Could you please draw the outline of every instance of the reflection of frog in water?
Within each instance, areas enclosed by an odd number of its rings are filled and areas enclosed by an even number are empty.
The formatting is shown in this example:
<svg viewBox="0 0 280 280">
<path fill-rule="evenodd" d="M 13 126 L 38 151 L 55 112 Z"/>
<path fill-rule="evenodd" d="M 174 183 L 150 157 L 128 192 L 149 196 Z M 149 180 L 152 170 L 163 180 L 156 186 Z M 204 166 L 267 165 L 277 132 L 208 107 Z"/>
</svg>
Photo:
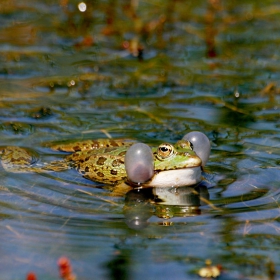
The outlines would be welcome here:
<svg viewBox="0 0 280 280">
<path fill-rule="evenodd" d="M 51 147 L 53 149 L 72 153 L 60 161 L 55 161 L 43 166 L 39 166 L 34 159 L 29 151 L 19 147 L 12 146 L 8 146 L 1 149 L 1 163 L 5 170 L 12 172 L 35 172 L 58 171 L 64 170 L 72 167 L 78 170 L 84 177 L 97 182 L 116 185 L 127 180 L 125 168 L 124 159 L 127 149 L 135 143 L 134 141 L 122 139 L 117 140 L 109 139 L 101 139 L 99 140 L 88 140 L 66 144 L 58 144 Z M 152 149 L 154 161 L 154 174 L 151 179 L 144 183 L 143 186 L 183 186 L 195 184 L 201 180 L 201 160 L 192 149 L 191 143 L 186 140 L 180 140 L 174 145 L 167 143 L 162 144 Z"/>
<path fill-rule="evenodd" d="M 126 223 L 130 228 L 137 229 L 141 229 L 147 227 L 149 223 L 148 221 L 151 216 L 155 215 L 160 218 L 167 219 L 174 217 L 183 217 L 201 215 L 200 205 L 205 205 L 205 202 L 209 200 L 208 183 L 203 181 L 196 185 L 176 188 L 159 188 L 161 187 L 155 188 L 133 189 L 126 193 L 125 198 L 124 214 Z M 163 221 L 162 225 L 169 225 L 171 221 Z"/>
</svg>

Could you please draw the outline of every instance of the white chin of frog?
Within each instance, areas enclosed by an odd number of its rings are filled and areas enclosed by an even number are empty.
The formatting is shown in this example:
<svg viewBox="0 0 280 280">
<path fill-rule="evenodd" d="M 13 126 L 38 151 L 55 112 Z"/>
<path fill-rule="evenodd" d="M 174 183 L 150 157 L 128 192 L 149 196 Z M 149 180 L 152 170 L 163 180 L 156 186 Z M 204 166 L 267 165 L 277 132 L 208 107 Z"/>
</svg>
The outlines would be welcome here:
<svg viewBox="0 0 280 280">
<path fill-rule="evenodd" d="M 146 185 L 144 186 L 163 187 L 173 187 L 188 186 L 196 184 L 201 181 L 201 167 L 196 167 L 192 168 L 188 168 L 176 170 L 161 171 L 160 173 L 154 175 L 152 179 L 143 185 Z"/>
</svg>

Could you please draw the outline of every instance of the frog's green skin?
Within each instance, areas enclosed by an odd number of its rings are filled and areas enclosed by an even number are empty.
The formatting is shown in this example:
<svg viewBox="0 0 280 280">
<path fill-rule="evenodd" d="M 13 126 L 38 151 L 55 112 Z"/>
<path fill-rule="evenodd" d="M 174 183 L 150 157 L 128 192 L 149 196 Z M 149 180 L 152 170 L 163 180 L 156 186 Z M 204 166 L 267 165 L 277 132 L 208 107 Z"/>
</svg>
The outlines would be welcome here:
<svg viewBox="0 0 280 280">
<path fill-rule="evenodd" d="M 66 144 L 54 145 L 50 147 L 53 149 L 72 153 L 59 162 L 54 162 L 42 167 L 35 166 L 29 167 L 33 159 L 28 151 L 18 147 L 7 147 L 2 150 L 2 166 L 7 170 L 15 172 L 22 172 L 29 171 L 42 172 L 48 170 L 58 171 L 66 169 L 70 167 L 77 169 L 84 177 L 94 181 L 109 184 L 118 184 L 127 180 L 124 162 L 124 157 L 128 148 L 136 142 L 131 140 L 119 139 L 120 140 L 104 139 L 98 140 L 89 140 Z M 173 175 L 180 170 L 188 170 L 189 173 L 193 168 L 196 173 L 194 183 L 199 181 L 201 160 L 192 149 L 190 143 L 185 140 L 180 140 L 174 145 L 167 143 L 162 144 L 152 149 L 154 157 L 154 166 L 155 173 L 153 178 L 144 184 L 145 186 L 153 185 L 153 179 L 157 177 L 161 180 L 162 174 L 168 171 Z"/>
</svg>

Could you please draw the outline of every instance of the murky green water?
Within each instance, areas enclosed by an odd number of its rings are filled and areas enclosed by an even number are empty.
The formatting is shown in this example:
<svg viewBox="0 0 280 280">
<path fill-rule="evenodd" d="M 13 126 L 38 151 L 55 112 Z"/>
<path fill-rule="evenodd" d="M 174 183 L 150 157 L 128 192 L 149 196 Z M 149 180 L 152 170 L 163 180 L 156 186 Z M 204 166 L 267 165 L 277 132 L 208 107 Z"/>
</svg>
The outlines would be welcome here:
<svg viewBox="0 0 280 280">
<path fill-rule="evenodd" d="M 82 178 L 74 171 L 44 174 L 13 174 L 0 169 L 0 261 L 1 279 L 25 279 L 27 272 L 34 271 L 40 279 L 59 279 L 56 261 L 61 255 L 70 258 L 77 279 L 198 279 L 197 270 L 205 265 L 205 259 L 211 259 L 214 265 L 220 264 L 224 267 L 222 279 L 279 279 L 279 237 L 280 231 L 279 218 L 280 92 L 279 84 L 280 68 L 279 36 L 280 28 L 280 6 L 278 1 L 139 1 L 87 1 L 87 11 L 81 13 L 78 8 L 79 1 L 41 1 L 37 0 L 19 1 L 2 0 L 0 4 L 0 146 L 13 145 L 30 148 L 44 162 L 63 157 L 61 153 L 53 152 L 43 145 L 49 141 L 113 137 L 131 137 L 147 143 L 174 142 L 191 130 L 203 131 L 212 141 L 212 153 L 206 169 L 209 188 L 201 187 L 193 192 L 183 187 L 177 193 L 155 190 L 169 199 L 168 205 L 153 203 L 155 194 L 150 190 L 143 192 L 130 192 L 124 197 L 112 197 L 110 191 Z M 134 225 L 136 216 L 140 225 Z"/>
</svg>

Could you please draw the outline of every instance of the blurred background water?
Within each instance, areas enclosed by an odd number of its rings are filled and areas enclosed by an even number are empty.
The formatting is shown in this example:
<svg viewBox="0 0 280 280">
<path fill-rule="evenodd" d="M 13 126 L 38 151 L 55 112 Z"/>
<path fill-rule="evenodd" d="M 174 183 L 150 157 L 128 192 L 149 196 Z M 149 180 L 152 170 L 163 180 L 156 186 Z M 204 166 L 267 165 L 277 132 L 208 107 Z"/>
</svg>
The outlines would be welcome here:
<svg viewBox="0 0 280 280">
<path fill-rule="evenodd" d="M 1 146 L 14 145 L 28 148 L 43 162 L 64 157 L 61 153 L 51 151 L 45 145 L 50 141 L 92 139 L 112 137 L 132 138 L 150 144 L 174 142 L 190 131 L 197 130 L 204 132 L 212 142 L 211 156 L 206 168 L 209 189 L 202 185 L 195 192 L 182 188 L 176 195 L 170 190 L 149 190 L 116 197 L 106 188 L 82 178 L 74 171 L 44 174 L 15 174 L 0 170 L 0 225 L 1 279 L 25 279 L 27 272 L 34 271 L 39 279 L 59 279 L 56 261 L 61 255 L 70 258 L 77 279 L 199 279 L 197 272 L 209 258 L 214 265 L 221 265 L 223 270 L 221 279 L 279 279 L 279 200 L 280 90 L 279 86 L 280 54 L 279 50 L 280 4 L 276 0 L 264 1 L 255 0 L 237 1 L 210 0 L 188 1 L 126 1 L 24 0 L 0 0 L 0 130 Z M 157 194 L 168 198 L 166 203 L 159 203 L 153 199 Z M 209 199 L 211 203 L 202 203 Z"/>
</svg>

